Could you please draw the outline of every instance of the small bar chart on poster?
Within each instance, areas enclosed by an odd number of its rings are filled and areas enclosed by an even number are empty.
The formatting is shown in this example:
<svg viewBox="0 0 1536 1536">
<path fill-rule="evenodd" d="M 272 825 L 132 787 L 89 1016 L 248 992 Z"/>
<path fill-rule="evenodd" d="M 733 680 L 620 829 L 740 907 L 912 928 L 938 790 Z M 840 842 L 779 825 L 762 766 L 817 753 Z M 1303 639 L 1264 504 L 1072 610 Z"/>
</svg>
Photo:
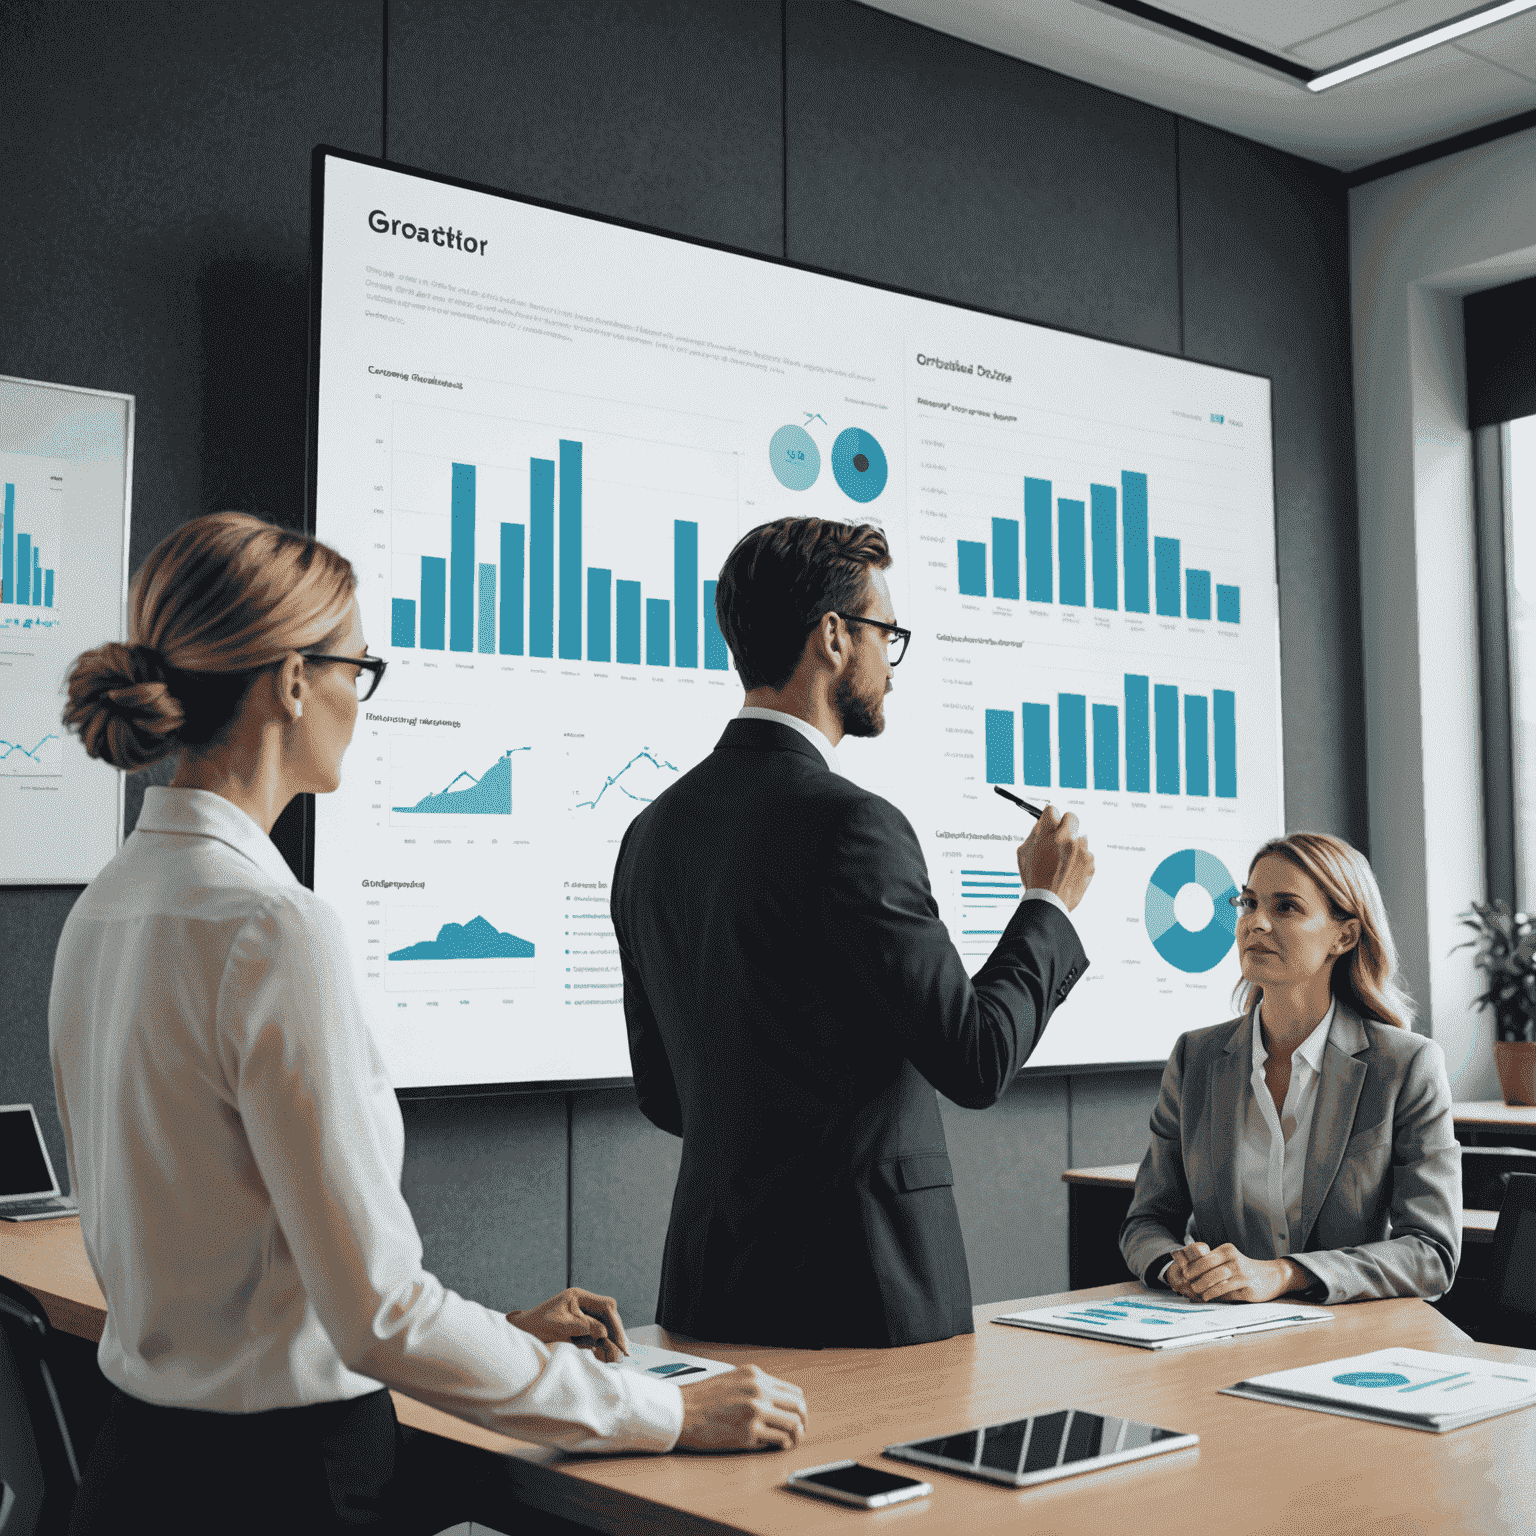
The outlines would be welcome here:
<svg viewBox="0 0 1536 1536">
<path fill-rule="evenodd" d="M 1074 918 L 1091 966 L 1030 1060 L 1040 1066 L 1162 1061 L 1180 1032 L 1226 1018 L 1236 967 L 1232 900 L 1254 848 L 1283 825 L 1270 389 L 1265 379 L 1084 338 L 459 186 L 340 153 L 317 153 L 315 531 L 352 559 L 369 645 L 390 662 L 385 687 L 362 708 L 341 793 L 316 799 L 314 882 L 348 927 L 379 1047 L 400 1087 L 572 1083 L 630 1076 L 621 961 L 609 912 L 614 866 L 628 826 L 711 753 L 744 697 L 715 602 L 722 563 L 745 532 L 777 518 L 875 523 L 887 537 L 896 620 L 914 632 L 876 738 L 841 742 L 840 771 L 899 806 L 919 839 L 942 920 L 971 971 L 984 965 L 1023 895 L 1014 851 L 1033 823 L 994 788 L 1077 814 L 1095 852 L 1098 876 Z"/>
<path fill-rule="evenodd" d="M 0 590 L 0 637 L 30 632 L 37 637 L 58 627 L 66 586 L 62 573 L 62 543 L 69 467 L 67 461 L 0 453 Z"/>
</svg>

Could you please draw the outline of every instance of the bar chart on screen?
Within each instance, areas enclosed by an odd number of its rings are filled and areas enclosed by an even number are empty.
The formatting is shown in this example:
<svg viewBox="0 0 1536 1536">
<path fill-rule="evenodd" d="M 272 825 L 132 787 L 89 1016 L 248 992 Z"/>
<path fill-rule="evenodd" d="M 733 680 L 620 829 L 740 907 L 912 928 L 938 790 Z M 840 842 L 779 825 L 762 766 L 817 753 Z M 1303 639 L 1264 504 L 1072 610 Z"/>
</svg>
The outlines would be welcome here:
<svg viewBox="0 0 1536 1536">
<path fill-rule="evenodd" d="M 67 468 L 61 461 L 0 453 L 0 632 L 30 631 L 40 635 L 57 628 L 65 592 L 60 570 Z"/>
<path fill-rule="evenodd" d="M 738 455 L 732 450 L 611 430 L 578 432 L 521 420 L 402 406 L 396 408 L 390 491 L 388 641 L 393 648 L 451 660 L 456 656 L 518 657 L 619 666 L 726 672 L 730 661 L 715 618 L 713 573 L 737 536 Z"/>
</svg>

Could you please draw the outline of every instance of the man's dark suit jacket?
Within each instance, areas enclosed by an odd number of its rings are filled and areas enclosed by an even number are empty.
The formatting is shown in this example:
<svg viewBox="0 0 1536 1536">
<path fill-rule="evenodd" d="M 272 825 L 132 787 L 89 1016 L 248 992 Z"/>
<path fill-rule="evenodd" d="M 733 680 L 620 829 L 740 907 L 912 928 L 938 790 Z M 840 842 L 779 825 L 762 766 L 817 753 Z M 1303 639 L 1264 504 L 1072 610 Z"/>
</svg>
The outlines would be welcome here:
<svg viewBox="0 0 1536 1536">
<path fill-rule="evenodd" d="M 935 1088 L 957 1104 L 980 1109 L 997 1101 L 1088 962 L 1071 923 L 1048 901 L 1023 901 L 973 983 L 940 920 L 915 832 L 895 806 L 830 770 L 812 743 L 777 721 L 733 720 L 713 753 L 638 815 L 622 842 L 611 904 L 621 954 L 630 1049 L 640 1106 L 652 1123 L 684 1139 L 661 1275 L 658 1319 L 666 1328 L 708 1340 L 805 1346 L 912 1344 L 973 1331 L 970 1281 Z"/>
</svg>

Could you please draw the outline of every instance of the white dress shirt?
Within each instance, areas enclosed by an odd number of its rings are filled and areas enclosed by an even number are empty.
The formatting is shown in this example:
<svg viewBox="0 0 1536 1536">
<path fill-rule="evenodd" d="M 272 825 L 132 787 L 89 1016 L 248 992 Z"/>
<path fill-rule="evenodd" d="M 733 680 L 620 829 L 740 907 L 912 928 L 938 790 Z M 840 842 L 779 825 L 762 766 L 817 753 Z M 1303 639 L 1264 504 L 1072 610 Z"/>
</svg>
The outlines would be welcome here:
<svg viewBox="0 0 1536 1536">
<path fill-rule="evenodd" d="M 384 1385 L 505 1435 L 575 1450 L 670 1450 L 680 1431 L 683 1407 L 678 1386 L 607 1366 L 569 1344 L 546 1346 L 490 1309 L 456 1295 L 422 1268 L 422 1244 L 400 1188 L 405 1135 L 397 1102 L 361 1008 L 341 922 L 330 907 L 296 882 L 268 837 L 241 809 L 209 791 L 149 787 L 136 832 L 74 905 L 57 949 L 48 1023 L 56 1088 L 86 1250 L 109 1307 L 98 1359 L 104 1375 L 129 1395 L 158 1405 L 246 1413 L 357 1397 Z"/>
<path fill-rule="evenodd" d="M 1289 1256 L 1290 1236 L 1299 1214 L 1313 1116 L 1324 1053 L 1337 1005 L 1331 1002 L 1324 1017 L 1292 1054 L 1290 1084 L 1278 1116 L 1265 1079 L 1264 1066 L 1268 1058 L 1261 1029 L 1262 1005 L 1254 1013 L 1251 1031 L 1251 1069 L 1248 1092 L 1244 1097 L 1237 1149 L 1239 1189 L 1244 1206 L 1267 1220 L 1273 1245 L 1270 1255 L 1248 1255 L 1259 1259 Z M 1157 1274 L 1164 1281 L 1172 1259 Z"/>
<path fill-rule="evenodd" d="M 1278 1258 L 1288 1254 L 1301 1203 L 1308 1148 L 1322 1063 L 1337 1004 L 1331 1003 L 1322 1020 L 1292 1053 L 1290 1082 L 1278 1116 L 1263 1071 L 1269 1054 L 1263 1046 L 1262 1005 L 1255 1012 L 1252 1023 L 1250 1093 L 1246 1096 L 1238 1147 L 1239 1192 L 1246 1208 L 1266 1218 L 1274 1246 L 1271 1254 L 1252 1256 Z"/>
<path fill-rule="evenodd" d="M 798 716 L 759 706 L 743 706 L 736 718 L 773 721 L 793 729 L 816 748 L 831 771 L 841 774 L 841 768 L 835 746 L 821 730 Z M 1045 888 L 1029 888 L 1022 893 L 1022 900 L 1043 900 L 1054 906 L 1070 921 L 1070 913 L 1063 900 L 1054 892 Z"/>
</svg>

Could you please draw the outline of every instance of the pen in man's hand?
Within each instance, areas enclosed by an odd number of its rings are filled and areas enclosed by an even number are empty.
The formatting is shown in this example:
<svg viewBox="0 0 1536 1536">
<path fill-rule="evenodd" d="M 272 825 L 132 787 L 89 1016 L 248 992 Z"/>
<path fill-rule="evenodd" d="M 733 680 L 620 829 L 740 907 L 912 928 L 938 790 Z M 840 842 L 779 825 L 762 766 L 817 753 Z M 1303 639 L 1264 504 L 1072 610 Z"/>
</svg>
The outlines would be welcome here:
<svg viewBox="0 0 1536 1536">
<path fill-rule="evenodd" d="M 994 792 L 1017 805 L 1029 813 L 1038 820 L 1043 814 L 1042 809 L 1018 797 L 1000 786 L 994 785 Z"/>
</svg>

